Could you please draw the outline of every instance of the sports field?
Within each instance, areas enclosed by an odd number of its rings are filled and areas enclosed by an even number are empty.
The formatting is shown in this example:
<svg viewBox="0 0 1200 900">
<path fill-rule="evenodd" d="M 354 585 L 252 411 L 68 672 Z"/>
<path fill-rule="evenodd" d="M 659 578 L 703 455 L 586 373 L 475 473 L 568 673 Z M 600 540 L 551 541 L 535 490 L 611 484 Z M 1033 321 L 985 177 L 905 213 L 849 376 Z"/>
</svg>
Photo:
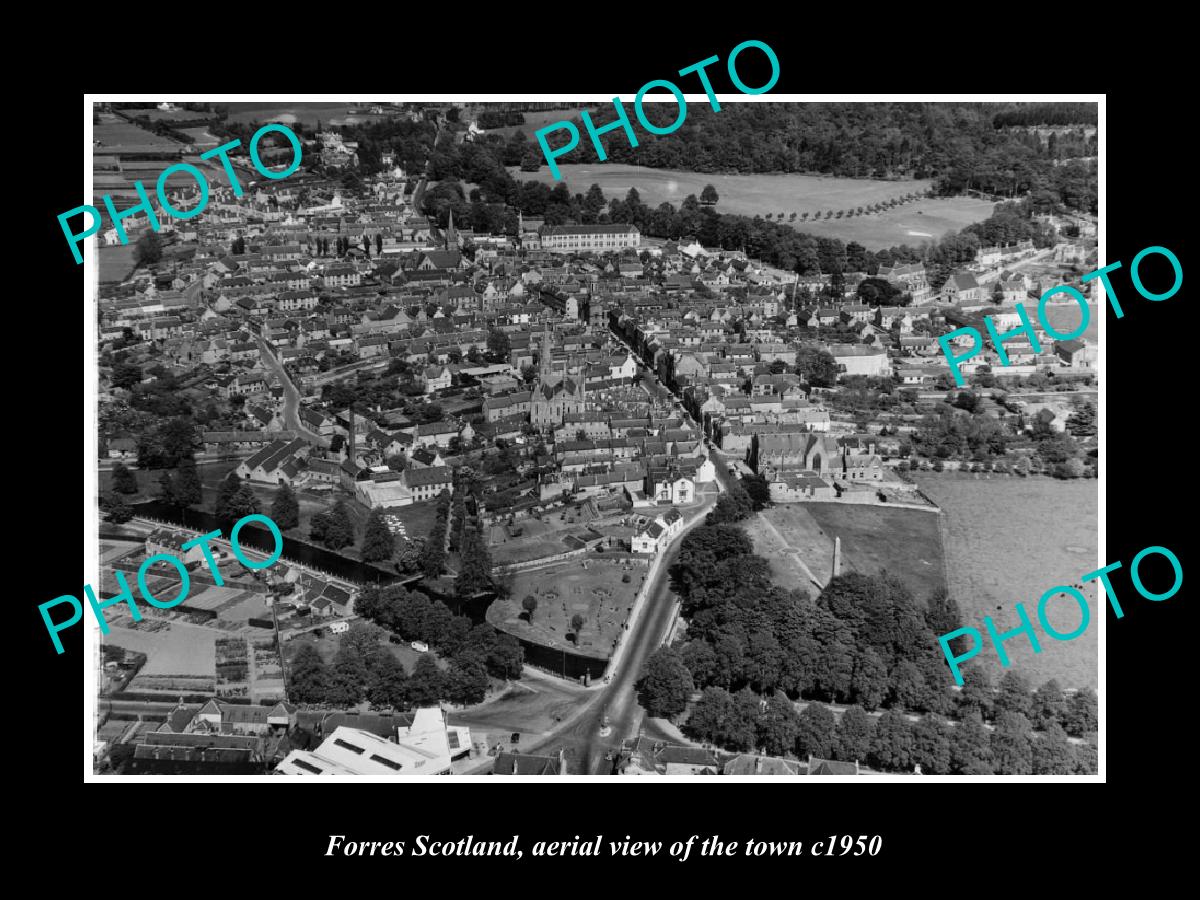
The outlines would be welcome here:
<svg viewBox="0 0 1200 900">
<path fill-rule="evenodd" d="M 854 208 L 929 189 L 930 181 L 892 181 L 784 174 L 723 175 L 649 168 L 607 162 L 594 164 L 559 163 L 559 168 L 572 193 L 584 193 L 594 183 L 599 184 L 607 199 L 622 198 L 634 186 L 645 204 L 656 205 L 667 200 L 678 207 L 689 194 L 699 195 L 707 184 L 713 184 L 720 198 L 716 208 L 719 212 L 752 215 L 801 213 Z M 535 179 L 556 184 L 548 166 L 543 165 L 535 174 L 510 167 L 511 174 L 519 180 Z"/>
<path fill-rule="evenodd" d="M 984 220 L 992 214 L 994 202 L 971 198 L 954 197 L 917 200 L 879 213 L 839 219 L 833 218 L 794 223 L 797 230 L 823 237 L 838 238 L 846 242 L 855 241 L 872 251 L 906 244 L 913 247 L 938 239 L 948 232 L 960 230 L 967 225 Z M 842 209 L 834 202 L 824 205 L 824 209 Z M 904 187 L 907 183 L 883 182 L 894 187 Z M 898 191 L 903 195 L 911 188 Z"/>
<path fill-rule="evenodd" d="M 993 202 L 969 198 L 937 198 L 912 201 L 883 212 L 839 218 L 824 218 L 826 211 L 850 210 L 928 190 L 929 180 L 896 181 L 790 174 L 721 175 L 646 168 L 620 163 L 580 164 L 564 163 L 558 166 L 571 193 L 585 193 L 592 184 L 599 184 L 607 199 L 624 198 L 630 188 L 636 188 L 643 203 L 654 206 L 667 201 L 678 207 L 689 194 L 699 195 L 707 184 L 712 184 L 720 197 L 717 212 L 753 216 L 770 214 L 774 220 L 781 220 L 806 233 L 861 243 L 870 250 L 907 244 L 917 246 L 987 217 L 992 214 Z M 545 164 L 535 173 L 509 169 L 515 179 L 556 183 Z M 798 218 L 806 213 L 811 217 L 820 213 L 820 220 Z"/>
</svg>

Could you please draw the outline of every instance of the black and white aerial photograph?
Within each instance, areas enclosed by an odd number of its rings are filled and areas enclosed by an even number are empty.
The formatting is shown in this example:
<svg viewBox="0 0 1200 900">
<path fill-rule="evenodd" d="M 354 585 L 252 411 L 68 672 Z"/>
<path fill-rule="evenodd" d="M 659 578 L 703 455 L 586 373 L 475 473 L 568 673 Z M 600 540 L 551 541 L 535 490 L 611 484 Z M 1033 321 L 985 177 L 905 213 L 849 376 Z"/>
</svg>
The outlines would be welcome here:
<svg viewBox="0 0 1200 900">
<path fill-rule="evenodd" d="M 61 253 L 88 281 L 91 477 L 98 569 L 90 588 L 42 612 L 48 653 L 72 632 L 84 634 L 91 781 L 426 777 L 926 779 L 1097 778 L 1103 565 L 1100 459 L 1100 327 L 1109 306 L 1101 280 L 1104 99 L 803 99 L 727 86 L 720 51 L 718 111 L 688 75 L 686 113 L 666 90 L 612 100 L 403 99 L 372 79 L 347 100 L 89 99 L 90 199 L 62 223 Z M 1131 320 L 1164 312 L 1173 302 L 1146 304 L 1124 280 L 1117 285 Z M 1145 285 L 1170 284 L 1167 262 L 1146 259 Z"/>
</svg>

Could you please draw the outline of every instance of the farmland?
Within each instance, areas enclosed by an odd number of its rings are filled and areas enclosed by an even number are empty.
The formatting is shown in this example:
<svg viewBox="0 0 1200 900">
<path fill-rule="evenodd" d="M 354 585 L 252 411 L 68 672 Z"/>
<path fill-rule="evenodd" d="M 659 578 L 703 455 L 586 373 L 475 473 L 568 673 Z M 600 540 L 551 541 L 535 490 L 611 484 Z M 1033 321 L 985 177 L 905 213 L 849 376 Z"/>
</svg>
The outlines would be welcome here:
<svg viewBox="0 0 1200 900">
<path fill-rule="evenodd" d="M 1060 481 L 1045 478 L 977 477 L 960 475 L 922 473 L 915 478 L 920 486 L 943 510 L 950 589 L 961 610 L 964 625 L 983 629 L 983 616 L 991 615 L 999 632 L 1019 626 L 1014 604 L 1020 600 L 1034 618 L 1037 600 L 1049 586 L 1078 584 L 1081 575 L 1098 568 L 1098 487 L 1094 480 Z M 1066 643 L 1042 639 L 1042 652 L 1036 656 L 1025 638 L 1009 641 L 1005 647 L 1015 667 L 1036 685 L 1056 677 L 1064 688 L 1097 687 L 1097 619 L 1104 614 L 1104 600 L 1098 600 L 1096 581 L 1084 585 L 1094 621 L 1082 636 Z M 1070 631 L 1079 623 L 1076 606 L 1062 599 L 1051 605 L 1050 622 L 1060 631 Z M 989 644 L 980 656 L 996 662 Z"/>
</svg>

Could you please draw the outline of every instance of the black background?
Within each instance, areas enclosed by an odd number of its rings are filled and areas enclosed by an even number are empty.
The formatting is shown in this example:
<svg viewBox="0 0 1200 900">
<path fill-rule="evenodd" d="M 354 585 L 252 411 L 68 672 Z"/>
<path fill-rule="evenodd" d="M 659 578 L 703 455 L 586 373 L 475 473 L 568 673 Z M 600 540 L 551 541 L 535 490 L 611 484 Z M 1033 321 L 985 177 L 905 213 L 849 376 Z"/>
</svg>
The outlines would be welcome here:
<svg viewBox="0 0 1200 900">
<path fill-rule="evenodd" d="M 393 890 L 415 877 L 454 891 L 487 885 L 502 893 L 533 888 L 628 890 L 627 867 L 712 876 L 735 864 L 773 875 L 796 872 L 798 879 L 769 884 L 801 888 L 817 869 L 839 879 L 883 869 L 949 892 L 967 888 L 986 870 L 1003 870 L 1045 853 L 1089 867 L 1106 840 L 1136 840 L 1135 827 L 1154 831 L 1147 853 L 1162 853 L 1165 831 L 1157 820 L 1123 818 L 1144 804 L 1166 803 L 1159 781 L 1181 779 L 1191 747 L 1177 730 L 1191 718 L 1183 662 L 1188 656 L 1184 590 L 1161 604 L 1138 598 L 1128 580 L 1128 563 L 1141 548 L 1156 544 L 1171 548 L 1190 572 L 1180 511 L 1191 506 L 1191 339 L 1184 290 L 1160 304 L 1138 297 L 1128 278 L 1128 261 L 1146 245 L 1167 246 L 1188 270 L 1182 220 L 1194 189 L 1182 132 L 1193 124 L 1178 82 L 1160 68 L 1167 51 L 1136 43 L 1129 32 L 1097 39 L 1075 34 L 1059 52 L 1025 49 L 1028 38 L 901 34 L 884 19 L 860 22 L 872 35 L 807 30 L 784 33 L 722 20 L 690 38 L 599 15 L 594 28 L 560 25 L 544 36 L 477 36 L 451 48 L 451 31 L 391 30 L 396 49 L 362 65 L 350 35 L 341 62 L 322 62 L 290 40 L 232 78 L 207 69 L 201 78 L 133 68 L 118 82 L 98 73 L 88 87 L 106 92 L 143 84 L 162 96 L 247 89 L 325 91 L 356 99 L 415 92 L 604 92 L 629 102 L 642 84 L 717 53 L 722 63 L 709 69 L 717 92 L 733 92 L 722 69 L 729 50 L 745 38 L 765 39 L 779 56 L 782 76 L 771 92 L 952 91 L 956 93 L 1106 92 L 1107 261 L 1126 263 L 1112 278 L 1126 316 L 1107 315 L 1104 433 L 1107 439 L 1107 538 L 1103 559 L 1126 564 L 1112 579 L 1127 615 L 1119 621 L 1107 612 L 1107 690 L 1100 697 L 1107 731 L 1107 777 L 1118 823 L 1098 814 L 1096 795 L 1050 793 L 1057 784 L 1022 784 L 1019 797 L 988 784 L 937 785 L 938 800 L 928 794 L 838 785 L 815 792 L 811 780 L 734 783 L 717 778 L 672 785 L 590 783 L 471 781 L 273 792 L 270 803 L 234 784 L 180 801 L 164 783 L 82 804 L 81 627 L 61 634 L 67 652 L 56 656 L 36 606 L 60 594 L 80 595 L 84 567 L 75 564 L 82 485 L 78 432 L 85 380 L 78 317 L 83 267 L 75 264 L 55 216 L 79 204 L 81 94 L 64 88 L 54 99 L 40 98 L 38 168 L 48 176 L 20 181 L 28 196 L 8 209 L 34 231 L 14 246 L 18 278 L 10 295 L 10 338 L 31 356 L 10 368 L 9 485 L 32 491 L 8 540 L 14 632 L 6 643 L 29 656 L 24 667 L 9 667 L 9 762 L 45 850 L 67 839 L 80 841 L 94 860 L 110 844 L 115 872 L 135 873 L 122 860 L 138 859 L 138 883 L 158 865 L 259 870 L 265 887 L 277 862 L 292 862 L 290 877 L 389 872 Z M 847 833 L 884 836 L 884 852 L 874 859 L 692 858 L 682 865 L 663 852 L 653 859 L 531 860 L 532 841 L 594 837 L 664 841 L 717 834 L 724 840 L 816 840 Z M 323 857 L 332 833 L 376 841 L 523 836 L 524 860 Z M 752 86 L 767 80 L 752 49 L 738 58 L 741 78 Z M 1170 282 L 1162 258 L 1147 260 L 1142 277 L 1150 287 Z M 1170 583 L 1165 563 L 1152 559 L 1142 575 L 1151 590 Z M 292 70 L 288 45 L 308 62 Z M 284 84 L 271 73 L 294 71 Z"/>
</svg>

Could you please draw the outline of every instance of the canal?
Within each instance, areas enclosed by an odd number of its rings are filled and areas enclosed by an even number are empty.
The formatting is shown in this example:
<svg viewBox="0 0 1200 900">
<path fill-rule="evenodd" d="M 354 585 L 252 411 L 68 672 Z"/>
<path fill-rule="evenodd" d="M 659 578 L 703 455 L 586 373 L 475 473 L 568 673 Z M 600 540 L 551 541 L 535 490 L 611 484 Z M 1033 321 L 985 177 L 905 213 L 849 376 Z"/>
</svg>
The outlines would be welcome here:
<svg viewBox="0 0 1200 900">
<path fill-rule="evenodd" d="M 403 579 L 374 567 L 284 535 L 282 554 L 283 558 L 329 574 L 334 577 L 360 585 L 405 583 L 406 589 L 423 593 L 431 599 L 441 601 L 456 614 L 465 616 L 474 624 L 486 623 L 486 610 L 496 596 L 491 592 L 466 600 L 435 591 L 415 580 Z M 607 660 L 549 647 L 518 637 L 523 649 L 526 663 L 560 676 L 577 680 L 585 675 L 594 680 L 602 676 L 607 665 Z M 148 501 L 132 506 L 136 515 L 172 523 L 206 533 L 219 529 L 227 535 L 231 523 L 220 519 L 211 513 L 173 506 L 159 501 Z M 250 523 L 239 531 L 239 543 L 270 554 L 274 548 L 274 540 L 268 529 Z"/>
</svg>

